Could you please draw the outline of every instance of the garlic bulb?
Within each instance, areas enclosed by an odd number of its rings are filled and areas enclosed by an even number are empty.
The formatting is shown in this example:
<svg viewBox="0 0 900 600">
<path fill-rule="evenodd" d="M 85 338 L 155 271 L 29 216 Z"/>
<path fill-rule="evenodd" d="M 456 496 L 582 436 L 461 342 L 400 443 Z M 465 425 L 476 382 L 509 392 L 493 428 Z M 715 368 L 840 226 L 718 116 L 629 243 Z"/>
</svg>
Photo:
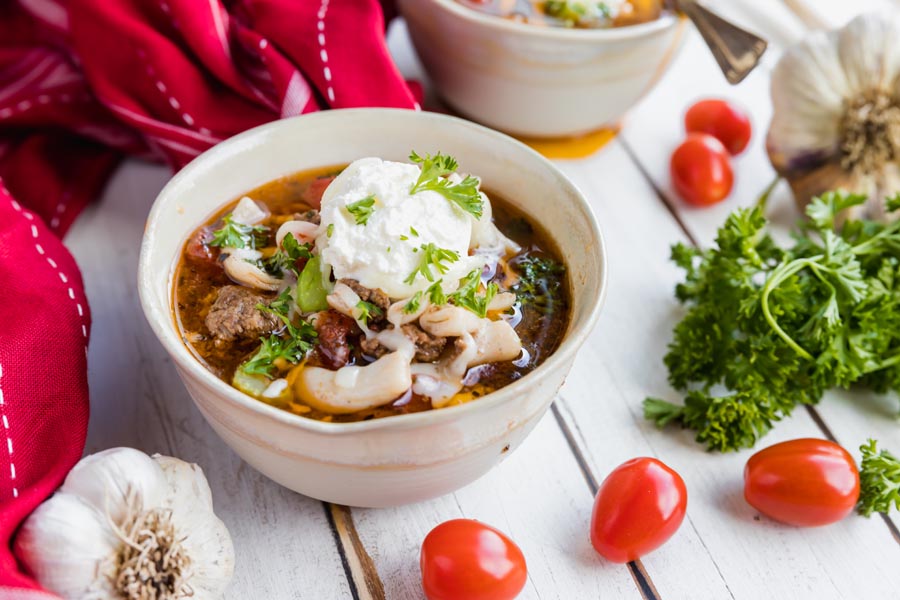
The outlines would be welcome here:
<svg viewBox="0 0 900 600">
<path fill-rule="evenodd" d="M 884 198 L 900 190 L 900 12 L 861 15 L 841 29 L 828 32 L 817 32 L 784 53 L 773 72 L 771 84 L 773 115 L 767 139 L 767 148 L 772 165 L 790 184 L 801 208 L 814 196 L 828 190 L 839 188 L 868 195 L 868 202 L 849 211 L 851 217 L 886 218 Z"/>
<path fill-rule="evenodd" d="M 233 546 L 226 526 L 213 514 L 211 492 L 199 466 L 173 458 L 156 455 L 152 458 L 134 449 L 114 448 L 83 458 L 71 471 L 57 493 L 37 508 L 24 522 L 14 542 L 14 553 L 42 586 L 66 599 L 174 600 L 181 598 L 200 600 L 219 598 L 230 580 L 234 564 Z"/>
</svg>

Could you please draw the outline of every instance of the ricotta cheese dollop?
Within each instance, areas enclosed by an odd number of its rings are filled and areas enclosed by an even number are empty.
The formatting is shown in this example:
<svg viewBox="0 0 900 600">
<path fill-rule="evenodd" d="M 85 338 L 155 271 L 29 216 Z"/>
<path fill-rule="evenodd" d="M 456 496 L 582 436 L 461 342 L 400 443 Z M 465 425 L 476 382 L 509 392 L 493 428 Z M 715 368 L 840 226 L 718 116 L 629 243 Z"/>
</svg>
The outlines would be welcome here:
<svg viewBox="0 0 900 600">
<path fill-rule="evenodd" d="M 440 194 L 431 190 L 409 193 L 421 173 L 417 165 L 383 160 L 378 158 L 364 158 L 351 163 L 327 188 L 321 201 L 321 225 L 316 243 L 324 268 L 330 268 L 336 279 L 350 278 L 371 289 L 381 289 L 393 299 L 408 298 L 433 284 L 419 270 L 410 283 L 408 278 L 422 266 L 425 245 L 432 244 L 437 248 L 455 251 L 460 258 L 455 261 L 440 261 L 446 272 L 441 274 L 433 263 L 428 265 L 434 281 L 441 280 L 445 293 L 457 289 L 460 280 L 473 270 L 483 268 L 487 259 L 481 255 L 468 256 L 476 219 L 453 204 Z M 348 206 L 371 197 L 373 202 L 364 224 L 358 222 L 358 214 L 349 211 Z"/>
</svg>

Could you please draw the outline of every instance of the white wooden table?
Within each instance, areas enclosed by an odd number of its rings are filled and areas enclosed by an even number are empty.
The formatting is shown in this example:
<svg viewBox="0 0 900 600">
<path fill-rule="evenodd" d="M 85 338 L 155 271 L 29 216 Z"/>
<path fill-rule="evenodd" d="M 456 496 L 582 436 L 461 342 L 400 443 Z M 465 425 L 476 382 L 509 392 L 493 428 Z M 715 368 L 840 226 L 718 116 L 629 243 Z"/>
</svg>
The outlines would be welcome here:
<svg viewBox="0 0 900 600">
<path fill-rule="evenodd" d="M 650 598 L 683 599 L 900 598 L 900 519 L 852 517 L 826 528 L 798 529 L 781 526 L 757 514 L 742 498 L 742 468 L 750 453 L 706 454 L 688 432 L 659 432 L 641 417 L 641 400 L 648 395 L 678 398 L 667 384 L 662 358 L 679 310 L 671 291 L 680 274 L 668 260 L 669 245 L 680 240 L 708 244 L 730 209 L 752 201 L 773 176 L 762 147 L 769 116 L 768 73 L 782 46 L 805 29 L 777 0 L 715 4 L 742 23 L 765 32 L 773 42 L 762 67 L 737 88 L 729 88 L 693 32 L 680 57 L 655 90 L 629 115 L 618 138 L 590 158 L 558 163 L 589 197 L 607 239 L 610 265 L 609 296 L 598 326 L 580 355 L 558 400 L 526 442 L 499 468 L 457 493 L 425 503 L 388 510 L 362 510 L 333 506 L 292 493 L 261 476 L 232 453 L 201 418 L 141 314 L 135 284 L 139 242 L 149 205 L 170 174 L 164 167 L 129 161 L 115 176 L 102 199 L 81 217 L 66 240 L 82 267 L 95 319 L 89 356 L 92 411 L 87 453 L 122 444 L 198 462 L 209 476 L 217 510 L 230 528 L 237 551 L 236 575 L 227 597 L 235 599 L 423 598 L 419 583 L 418 553 L 422 538 L 436 524 L 459 516 L 480 519 L 507 532 L 524 549 L 530 574 L 522 599 Z M 639 455 L 657 456 L 683 474 L 690 496 L 687 519 L 668 544 L 633 565 L 614 565 L 601 560 L 590 547 L 587 534 L 593 495 L 599 481 L 620 462 Z M 731 200 L 707 210 L 687 210 L 671 193 L 667 178 L 668 155 L 682 136 L 681 115 L 692 100 L 709 95 L 737 98 L 752 111 L 756 128 L 752 147 L 736 162 L 737 184 Z M 871 435 L 900 452 L 897 398 L 858 393 L 834 393 L 813 410 L 799 410 L 764 439 L 761 445 L 803 436 L 832 437 L 852 450 Z M 391 30 L 391 46 L 404 73 L 422 79 L 401 22 Z M 831 2 L 821 8 L 830 22 L 841 23 L 853 11 L 880 2 Z M 783 189 L 771 209 L 775 220 L 789 225 L 798 215 Z"/>
</svg>

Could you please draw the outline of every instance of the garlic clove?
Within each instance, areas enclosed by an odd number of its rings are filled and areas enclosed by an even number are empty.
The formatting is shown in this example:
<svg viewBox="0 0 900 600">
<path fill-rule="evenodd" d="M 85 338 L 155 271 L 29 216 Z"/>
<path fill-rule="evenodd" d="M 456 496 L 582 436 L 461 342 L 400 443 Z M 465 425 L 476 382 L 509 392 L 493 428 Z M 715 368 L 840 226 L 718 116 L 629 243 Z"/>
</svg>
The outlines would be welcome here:
<svg viewBox="0 0 900 600">
<path fill-rule="evenodd" d="M 195 593 L 193 597 L 198 600 L 220 598 L 234 573 L 234 552 L 232 540 L 226 526 L 213 512 L 212 494 L 202 470 L 198 465 L 175 458 L 157 454 L 152 457 L 161 468 L 168 485 L 167 506 L 171 509 L 173 522 L 183 541 L 186 552 L 192 559 L 190 584 Z"/>
<path fill-rule="evenodd" d="M 836 38 L 836 47 L 846 78 L 848 87 L 854 94 L 866 92 L 877 89 L 892 92 L 896 82 L 897 73 L 900 72 L 900 26 L 894 13 L 877 13 L 862 14 L 844 27 L 832 33 Z"/>
<path fill-rule="evenodd" d="M 233 575 L 235 560 L 232 540 L 225 524 L 211 511 L 199 511 L 193 514 L 181 512 L 173 513 L 173 521 L 178 531 L 184 535 L 182 543 L 188 555 L 192 557 L 190 585 L 194 592 L 193 598 L 197 600 L 221 598 Z"/>
<path fill-rule="evenodd" d="M 78 600 L 90 598 L 115 598 L 116 594 L 104 570 L 114 568 L 113 560 L 119 541 L 114 534 L 105 517 L 86 501 L 72 494 L 58 493 L 38 507 L 24 522 L 15 538 L 14 553 L 43 587 L 67 599 Z"/>
<path fill-rule="evenodd" d="M 186 500 L 198 503 L 205 510 L 212 510 L 213 504 L 211 491 L 202 470 L 197 464 L 187 462 L 173 457 L 155 454 L 151 457 L 161 468 L 168 487 L 167 496 L 167 504 L 176 511 L 185 508 L 192 510 L 191 506 L 180 506 Z"/>
<path fill-rule="evenodd" d="M 767 139 L 767 148 L 776 169 L 783 175 L 790 170 L 813 166 L 837 153 L 840 135 L 840 124 L 845 97 L 851 93 L 831 33 L 815 32 L 802 43 L 787 50 L 773 71 L 771 85 L 773 115 Z"/>
<path fill-rule="evenodd" d="M 130 494 L 141 499 L 141 508 L 145 510 L 155 508 L 162 505 L 166 491 L 166 481 L 161 467 L 144 453 L 134 449 L 121 447 L 105 450 L 83 458 L 69 473 L 59 491 L 79 496 L 101 514 L 108 515 L 113 523 L 119 524 L 124 520 L 129 509 L 128 500 Z"/>
</svg>

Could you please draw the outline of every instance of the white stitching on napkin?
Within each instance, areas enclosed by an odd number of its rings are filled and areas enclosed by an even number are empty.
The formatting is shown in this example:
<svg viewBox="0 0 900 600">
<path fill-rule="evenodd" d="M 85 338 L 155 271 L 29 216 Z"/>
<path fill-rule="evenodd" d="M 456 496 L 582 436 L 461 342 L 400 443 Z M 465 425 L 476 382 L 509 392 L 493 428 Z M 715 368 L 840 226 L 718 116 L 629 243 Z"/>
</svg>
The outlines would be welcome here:
<svg viewBox="0 0 900 600">
<path fill-rule="evenodd" d="M 332 74 L 328 64 L 328 55 L 325 46 L 325 18 L 328 10 L 329 0 L 322 0 L 317 16 L 318 20 L 317 26 L 318 32 L 318 40 L 320 47 L 320 57 L 323 64 L 323 71 L 325 79 L 327 83 L 327 96 L 331 102 L 335 102 L 335 95 L 332 85 L 331 87 Z"/>
<path fill-rule="evenodd" d="M 16 475 L 15 467 L 13 459 L 13 445 L 9 429 L 9 423 L 5 411 L 5 401 L 2 386 L 0 384 L 0 417 L 2 417 L 2 421 L 6 437 L 10 468 L 10 478 L 12 489 L 12 494 L 14 498 L 18 498 L 18 490 L 15 483 Z M 0 363 L 0 383 L 2 384 L 3 369 Z"/>
<path fill-rule="evenodd" d="M 49 265 L 56 271 L 60 279 L 64 284 L 68 283 L 68 278 L 62 271 L 54 260 L 45 254 L 45 250 L 38 241 L 39 237 L 39 232 L 35 224 L 32 223 L 30 229 L 35 242 L 34 248 L 39 255 L 44 256 Z M 72 287 L 67 287 L 67 293 L 69 297 L 75 304 L 79 317 L 82 321 L 82 333 L 85 340 L 84 351 L 86 357 L 88 352 L 87 343 L 88 334 L 86 324 L 84 321 L 84 311 L 80 302 L 78 302 Z M 24 211 L 19 203 L 14 200 L 0 178 L 0 192 L 8 197 L 14 209 L 21 214 L 27 221 L 33 221 L 33 215 Z"/>
</svg>

